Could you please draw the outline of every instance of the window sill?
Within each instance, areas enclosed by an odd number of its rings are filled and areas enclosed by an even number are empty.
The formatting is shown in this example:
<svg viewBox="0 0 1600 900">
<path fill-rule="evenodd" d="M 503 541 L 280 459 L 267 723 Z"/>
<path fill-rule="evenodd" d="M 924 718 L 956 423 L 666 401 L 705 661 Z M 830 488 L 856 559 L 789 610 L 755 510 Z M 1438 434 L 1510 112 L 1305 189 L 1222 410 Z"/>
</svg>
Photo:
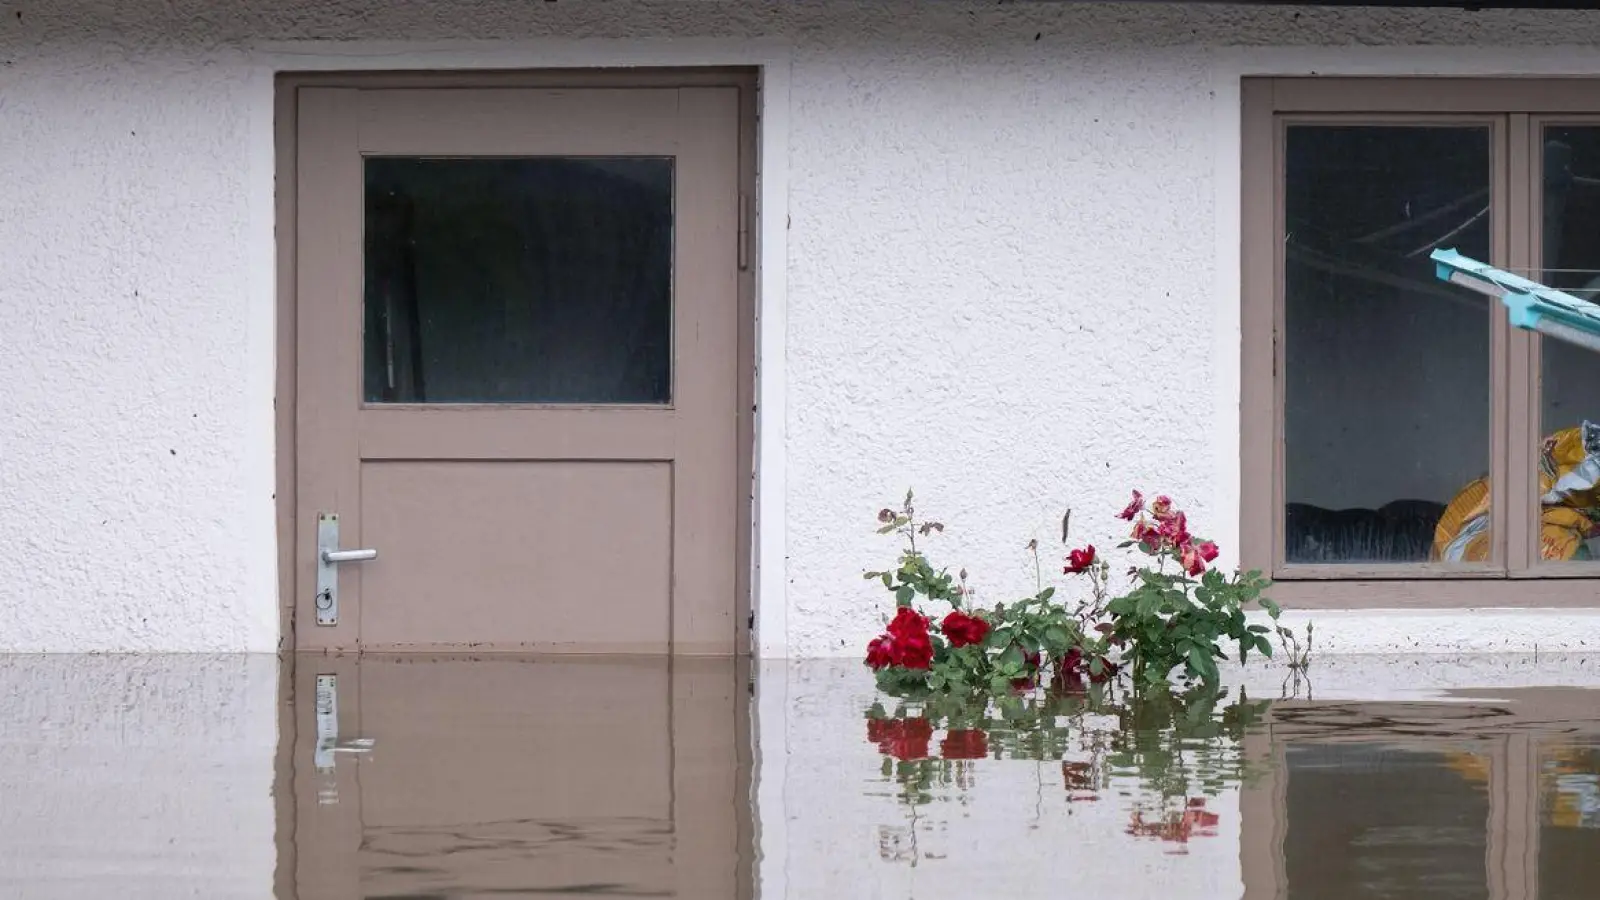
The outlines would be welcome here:
<svg viewBox="0 0 1600 900">
<path fill-rule="evenodd" d="M 1600 608 L 1600 582 L 1600 569 L 1583 566 L 1590 574 L 1548 578 L 1542 572 L 1535 576 L 1509 578 L 1500 573 L 1483 573 L 1475 577 L 1386 579 L 1298 580 L 1291 577 L 1274 581 L 1266 595 L 1291 610 L 1410 608 L 1414 609 L 1509 608 Z"/>
<path fill-rule="evenodd" d="M 1484 580 L 1503 580 L 1507 577 L 1504 567 L 1481 564 L 1470 565 L 1439 563 L 1383 564 L 1352 563 L 1348 564 L 1290 564 L 1277 567 L 1272 578 L 1281 581 L 1353 581 Z"/>
</svg>

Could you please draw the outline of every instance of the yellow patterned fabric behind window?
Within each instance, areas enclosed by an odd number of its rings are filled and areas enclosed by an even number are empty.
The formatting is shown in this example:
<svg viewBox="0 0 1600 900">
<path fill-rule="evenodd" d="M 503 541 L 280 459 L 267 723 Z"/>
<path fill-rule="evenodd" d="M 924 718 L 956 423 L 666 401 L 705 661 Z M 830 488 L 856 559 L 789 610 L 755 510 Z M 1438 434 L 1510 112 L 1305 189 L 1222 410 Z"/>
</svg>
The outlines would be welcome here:
<svg viewBox="0 0 1600 900">
<path fill-rule="evenodd" d="M 1600 426 L 1585 422 L 1581 426 L 1556 432 L 1542 441 L 1539 459 L 1539 484 L 1541 508 L 1540 544 L 1542 557 L 1547 560 L 1591 559 L 1586 542 L 1600 533 Z M 1490 486 L 1487 479 L 1479 479 L 1465 486 L 1447 507 L 1436 529 L 1432 558 L 1436 561 L 1459 562 L 1487 562 L 1490 552 Z"/>
</svg>

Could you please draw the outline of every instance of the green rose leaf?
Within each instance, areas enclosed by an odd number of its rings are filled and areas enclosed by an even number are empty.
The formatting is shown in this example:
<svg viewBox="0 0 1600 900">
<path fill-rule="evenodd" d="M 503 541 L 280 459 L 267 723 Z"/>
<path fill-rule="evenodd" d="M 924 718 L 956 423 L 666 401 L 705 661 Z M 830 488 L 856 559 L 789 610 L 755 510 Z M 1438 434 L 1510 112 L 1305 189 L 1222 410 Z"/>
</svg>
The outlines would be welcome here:
<svg viewBox="0 0 1600 900">
<path fill-rule="evenodd" d="M 997 666 L 1003 670 L 1020 671 L 1024 661 L 1024 653 L 1020 646 L 1014 643 L 1004 650 L 997 661 Z"/>
</svg>

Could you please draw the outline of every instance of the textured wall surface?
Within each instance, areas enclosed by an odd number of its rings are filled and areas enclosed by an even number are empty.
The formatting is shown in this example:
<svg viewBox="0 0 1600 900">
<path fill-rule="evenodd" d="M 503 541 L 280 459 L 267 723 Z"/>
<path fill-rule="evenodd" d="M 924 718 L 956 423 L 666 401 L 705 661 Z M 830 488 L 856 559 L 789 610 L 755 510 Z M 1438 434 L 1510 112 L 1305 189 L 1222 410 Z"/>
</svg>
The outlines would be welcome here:
<svg viewBox="0 0 1600 900">
<path fill-rule="evenodd" d="M 1218 158 L 1209 64 L 1227 46 L 1600 43 L 1600 14 L 1341 11 L 1113 4 L 631 2 L 529 3 L 519 0 L 248 1 L 244 0 L 20 0 L 0 9 L 0 357 L 8 401 L 0 418 L 0 567 L 0 650 L 270 650 L 277 639 L 272 513 L 272 306 L 250 259 L 271 196 L 246 174 L 270 170 L 268 65 L 256 51 L 279 41 L 324 40 L 355 55 L 365 41 L 552 38 L 766 38 L 791 48 L 787 259 L 788 298 L 787 535 L 785 595 L 762 598 L 786 609 L 791 654 L 853 653 L 877 611 L 859 572 L 893 557 L 893 542 L 871 535 L 872 513 L 914 485 L 926 510 L 950 524 L 937 559 L 970 566 L 984 599 L 1000 599 L 1033 581 L 1023 544 L 1037 536 L 1052 548 L 1063 508 L 1075 509 L 1076 536 L 1104 544 L 1128 487 L 1169 490 L 1192 507 L 1198 528 L 1236 534 L 1232 449 L 1214 415 L 1229 408 L 1216 333 Z"/>
<path fill-rule="evenodd" d="M 9 9 L 0 21 L 0 160 L 6 174 L 0 199 L 0 379 L 7 387 L 0 427 L 0 566 L 7 574 L 0 592 L 0 647 L 15 650 L 260 650 L 274 647 L 277 629 L 270 538 L 272 447 L 252 445 L 251 420 L 271 415 L 271 333 L 251 335 L 253 314 L 244 301 L 246 135 L 236 93 L 248 72 L 204 63 L 201 48 L 136 51 L 97 41 L 41 41 L 25 11 L 19 19 Z"/>
<path fill-rule="evenodd" d="M 0 894 L 15 898 L 174 897 L 258 898 L 270 895 L 275 862 L 273 785 L 277 662 L 269 655 L 212 656 L 187 654 L 146 657 L 53 655 L 0 657 L 0 695 L 7 697 L 0 724 Z"/>
</svg>

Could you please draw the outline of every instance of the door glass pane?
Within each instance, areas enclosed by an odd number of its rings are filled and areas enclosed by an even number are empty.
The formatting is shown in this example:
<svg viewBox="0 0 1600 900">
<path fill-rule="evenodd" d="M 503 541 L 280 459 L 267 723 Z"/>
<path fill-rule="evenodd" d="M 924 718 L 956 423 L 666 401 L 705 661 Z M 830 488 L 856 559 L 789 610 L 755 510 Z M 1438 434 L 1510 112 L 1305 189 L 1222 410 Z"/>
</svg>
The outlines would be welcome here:
<svg viewBox="0 0 1600 900">
<path fill-rule="evenodd" d="M 368 403 L 553 403 L 664 404 L 671 401 L 673 226 L 673 161 L 669 158 L 367 158 L 365 164 L 364 395 Z"/>
<path fill-rule="evenodd" d="M 1447 246 L 1479 259 L 1490 258 L 1490 130 L 1486 127 L 1297 125 L 1288 127 L 1285 164 L 1285 263 L 1283 356 L 1286 559 L 1291 563 L 1322 564 L 1354 563 L 1485 562 L 1489 554 L 1490 313 L 1486 297 L 1437 280 L 1429 252 Z"/>
<path fill-rule="evenodd" d="M 1600 737 L 1586 736 L 1541 746 L 1539 755 L 1538 870 L 1539 900 L 1578 900 L 1595 896 L 1600 879 Z"/>
<path fill-rule="evenodd" d="M 1540 338 L 1542 360 L 1539 477 L 1540 558 L 1552 562 L 1593 559 L 1600 555 L 1600 490 L 1595 489 L 1600 469 L 1600 354 L 1556 339 Z M 1600 126 L 1565 126 L 1546 128 L 1543 143 L 1542 239 L 1540 273 L 1533 277 L 1585 299 L 1595 299 L 1600 293 Z"/>
</svg>

